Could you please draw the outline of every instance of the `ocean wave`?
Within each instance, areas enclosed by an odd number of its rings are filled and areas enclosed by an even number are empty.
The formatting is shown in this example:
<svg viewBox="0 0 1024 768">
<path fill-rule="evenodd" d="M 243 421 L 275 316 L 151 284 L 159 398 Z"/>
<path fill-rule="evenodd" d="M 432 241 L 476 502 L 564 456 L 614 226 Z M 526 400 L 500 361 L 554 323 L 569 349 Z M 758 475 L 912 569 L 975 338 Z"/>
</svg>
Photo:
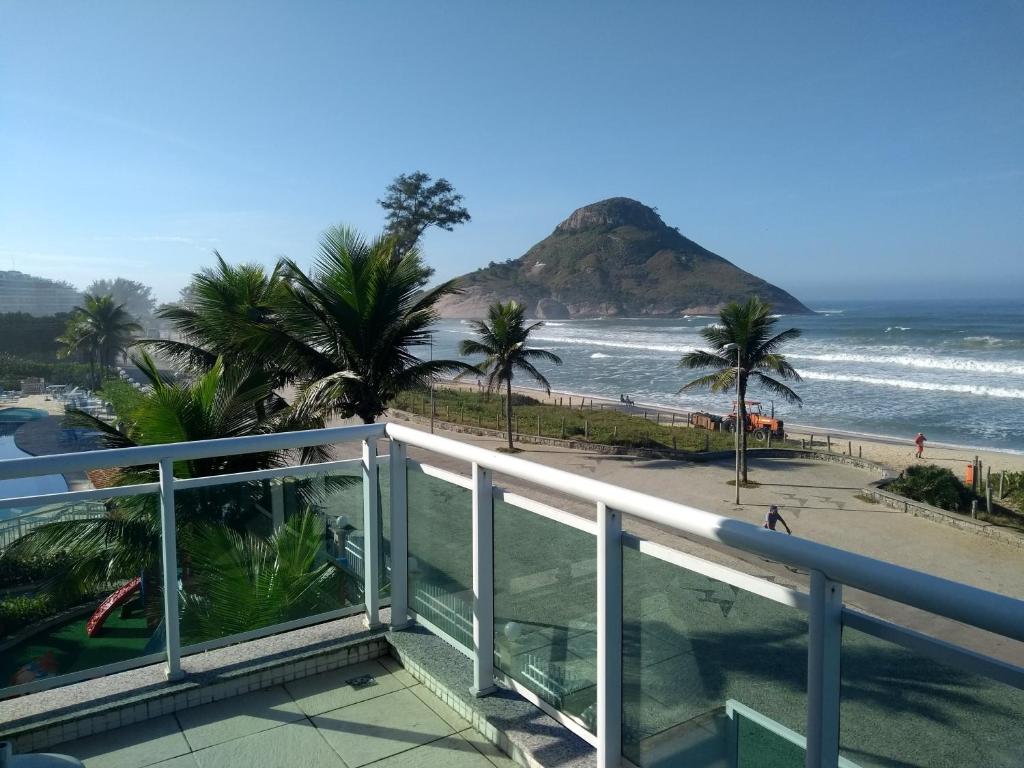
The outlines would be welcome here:
<svg viewBox="0 0 1024 768">
<path fill-rule="evenodd" d="M 897 326 L 888 326 L 884 331 L 885 333 L 896 332 L 902 332 L 911 330 L 911 327 Z"/>
<path fill-rule="evenodd" d="M 593 346 L 623 349 L 633 349 L 647 351 L 676 353 L 681 354 L 696 350 L 697 346 L 688 346 L 668 344 L 658 344 L 646 342 L 617 341 L 604 338 L 596 338 L 572 336 L 550 336 L 534 334 L 531 338 L 541 341 L 573 345 Z"/>
<path fill-rule="evenodd" d="M 1024 399 L 1024 389 L 1016 389 L 978 385 L 952 384 L 916 381 L 905 379 L 890 379 L 877 377 L 806 371 L 798 371 L 803 379 L 810 380 L 861 383 L 877 386 L 886 386 L 904 389 L 932 391 L 1012 399 Z"/>
<path fill-rule="evenodd" d="M 846 309 L 822 309 L 818 310 L 813 310 L 815 313 L 827 315 L 837 314 L 841 314 L 845 313 Z"/>
<path fill-rule="evenodd" d="M 558 327 L 565 326 L 567 323 L 559 322 L 555 322 L 544 320 L 546 321 L 541 321 L 544 323 L 544 327 Z"/>
<path fill-rule="evenodd" d="M 985 361 L 970 359 L 937 357 L 914 355 L 873 355 L 853 353 L 829 353 L 819 354 L 787 353 L 787 358 L 823 362 L 856 363 L 875 365 L 896 365 L 914 368 L 933 370 L 942 370 L 1024 376 L 1024 364 L 1017 361 Z"/>
<path fill-rule="evenodd" d="M 594 353 L 589 356 L 593 359 L 610 358 L 612 356 L 607 354 L 599 352 Z"/>
</svg>

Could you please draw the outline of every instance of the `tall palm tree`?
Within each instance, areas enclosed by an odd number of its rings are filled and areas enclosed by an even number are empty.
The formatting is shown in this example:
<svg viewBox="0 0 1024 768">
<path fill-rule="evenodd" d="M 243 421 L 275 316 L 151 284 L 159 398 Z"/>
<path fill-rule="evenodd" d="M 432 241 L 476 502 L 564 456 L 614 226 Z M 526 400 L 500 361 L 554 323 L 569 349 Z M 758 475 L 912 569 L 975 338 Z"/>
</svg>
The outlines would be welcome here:
<svg viewBox="0 0 1024 768">
<path fill-rule="evenodd" d="M 204 374 L 187 383 L 168 382 L 157 370 L 152 358 L 144 354 L 134 360 L 149 381 L 151 387 L 119 430 L 82 412 L 74 415 L 75 422 L 99 430 L 104 447 L 112 448 L 264 434 L 320 425 L 298 422 L 284 401 L 274 393 L 273 383 L 260 369 L 229 368 L 219 360 Z M 84 592 L 144 573 L 144 580 L 159 572 L 160 544 L 160 515 L 154 495 L 120 498 L 111 504 L 108 515 L 99 518 L 48 523 L 17 540 L 3 553 L 3 557 L 46 555 L 63 551 L 68 566 L 52 589 Z M 242 529 L 253 513 L 253 502 L 265 492 L 259 483 L 240 483 L 181 491 L 176 509 L 177 530 L 182 531 L 202 522 L 215 522 Z M 286 466 L 295 459 L 284 452 L 261 452 L 176 462 L 176 477 L 202 477 Z M 151 466 L 121 468 L 115 484 L 156 482 L 157 470 Z M 303 451 L 302 460 L 323 460 L 324 451 Z"/>
<path fill-rule="evenodd" d="M 345 602 L 340 569 L 320 558 L 323 542 L 323 527 L 315 515 L 304 513 L 293 517 L 268 539 L 216 525 L 200 524 L 188 530 L 182 538 L 183 549 L 188 552 L 188 567 L 183 579 L 181 629 L 186 642 L 196 642 L 261 628 L 342 607 Z"/>
<path fill-rule="evenodd" d="M 515 301 L 497 302 L 489 307 L 487 319 L 482 321 L 473 321 L 472 326 L 477 338 L 463 340 L 460 345 L 460 355 L 484 355 L 485 359 L 476 367 L 487 374 L 487 392 L 494 392 L 504 383 L 506 391 L 505 398 L 508 450 L 513 451 L 512 402 L 512 383 L 515 371 L 523 372 L 538 383 L 550 394 L 550 383 L 534 366 L 534 362 L 542 361 L 559 365 L 563 362 L 558 356 L 546 350 L 527 346 L 530 334 L 545 324 L 540 321 L 526 325 L 524 306 Z"/>
<path fill-rule="evenodd" d="M 741 434 L 737 457 L 743 482 L 747 481 L 746 451 L 747 447 L 747 415 L 745 401 L 748 383 L 752 380 L 773 394 L 789 402 L 798 404 L 803 401 L 792 389 L 778 379 L 800 382 L 800 376 L 780 352 L 783 346 L 801 335 L 801 330 L 794 328 L 775 333 L 776 318 L 771 314 L 771 306 L 754 296 L 742 304 L 732 301 L 721 310 L 719 323 L 706 328 L 700 333 L 712 349 L 694 351 L 683 356 L 678 366 L 689 370 L 710 369 L 714 371 L 687 383 L 680 391 L 707 389 L 717 393 L 736 391 L 737 427 Z"/>
<path fill-rule="evenodd" d="M 89 358 L 94 386 L 99 386 L 96 367 L 102 372 L 113 366 L 118 354 L 124 353 L 131 344 L 133 333 L 142 330 L 140 326 L 125 309 L 124 305 L 116 303 L 111 296 L 85 294 L 82 305 L 73 308 L 65 333 L 57 339 L 64 345 L 63 356 L 83 353 Z"/>
<path fill-rule="evenodd" d="M 179 335 L 179 339 L 143 339 L 139 345 L 182 368 L 203 372 L 220 356 L 230 365 L 240 360 L 248 364 L 253 360 L 273 363 L 275 338 L 274 316 L 285 297 L 284 284 L 277 269 L 269 272 L 260 264 L 228 265 L 219 252 L 215 251 L 216 265 L 195 274 L 184 292 L 190 297 L 187 303 L 165 305 L 156 311 L 157 316 L 168 322 Z M 266 370 L 276 372 L 277 366 L 264 366 Z"/>
<path fill-rule="evenodd" d="M 333 227 L 321 237 L 319 253 L 308 275 L 293 261 L 284 258 L 278 267 L 286 285 L 287 296 L 277 311 L 272 345 L 274 361 L 299 388 L 294 406 L 298 414 L 321 418 L 357 416 L 368 424 L 376 420 L 400 391 L 429 383 L 439 375 L 464 371 L 470 366 L 451 360 L 423 360 L 414 353 L 430 344 L 432 326 L 439 318 L 437 303 L 445 296 L 458 291 L 453 280 L 425 291 L 420 288 L 430 274 L 415 247 L 396 259 L 394 238 L 381 237 L 368 241 L 351 228 Z"/>
</svg>

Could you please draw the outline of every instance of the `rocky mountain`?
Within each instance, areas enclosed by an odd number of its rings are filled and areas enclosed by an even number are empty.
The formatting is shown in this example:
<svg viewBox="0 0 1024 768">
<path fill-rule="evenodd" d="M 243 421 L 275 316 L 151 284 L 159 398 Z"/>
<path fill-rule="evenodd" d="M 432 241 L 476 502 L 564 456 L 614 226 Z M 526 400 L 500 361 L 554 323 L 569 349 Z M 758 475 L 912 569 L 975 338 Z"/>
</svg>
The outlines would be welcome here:
<svg viewBox="0 0 1024 768">
<path fill-rule="evenodd" d="M 526 305 L 531 315 L 544 318 L 670 316 L 714 313 L 726 303 L 756 295 L 771 303 L 780 314 L 810 313 L 809 309 L 789 293 L 745 271 L 680 234 L 678 230 L 665 224 L 655 210 L 630 198 L 616 197 L 579 208 L 521 257 L 501 264 L 495 263 L 459 278 L 463 294 L 449 297 L 440 305 L 444 317 L 481 318 L 493 301 L 514 299 Z"/>
</svg>

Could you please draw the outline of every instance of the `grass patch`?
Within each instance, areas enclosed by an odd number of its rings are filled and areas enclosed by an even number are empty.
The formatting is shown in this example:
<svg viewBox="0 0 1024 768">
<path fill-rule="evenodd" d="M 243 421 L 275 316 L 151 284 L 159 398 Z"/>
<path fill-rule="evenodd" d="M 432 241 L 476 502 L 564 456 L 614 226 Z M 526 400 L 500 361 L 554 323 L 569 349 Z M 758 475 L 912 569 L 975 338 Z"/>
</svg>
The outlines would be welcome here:
<svg viewBox="0 0 1024 768">
<path fill-rule="evenodd" d="M 515 394 L 513 398 L 513 431 L 519 435 L 569 440 L 630 448 L 671 449 L 688 452 L 717 451 L 733 451 L 735 435 L 686 426 L 685 417 L 675 416 L 675 427 L 671 416 L 650 412 L 645 419 L 642 414 L 626 413 L 608 404 L 583 407 L 542 403 L 527 396 Z M 436 388 L 434 392 L 434 411 L 436 420 L 462 425 L 502 431 L 507 428 L 503 398 L 472 390 L 452 388 Z M 429 419 L 430 397 L 428 390 L 411 390 L 401 393 L 391 406 Z M 772 438 L 772 447 L 799 448 L 799 442 Z M 748 448 L 767 447 L 767 441 L 758 441 L 749 437 Z"/>
</svg>

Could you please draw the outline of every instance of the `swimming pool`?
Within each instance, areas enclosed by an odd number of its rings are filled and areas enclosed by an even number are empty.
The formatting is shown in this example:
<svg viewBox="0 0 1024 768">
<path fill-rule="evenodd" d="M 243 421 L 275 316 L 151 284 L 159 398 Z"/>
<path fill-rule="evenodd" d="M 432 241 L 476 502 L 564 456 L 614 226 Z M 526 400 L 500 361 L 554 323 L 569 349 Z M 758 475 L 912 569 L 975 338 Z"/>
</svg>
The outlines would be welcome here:
<svg viewBox="0 0 1024 768">
<path fill-rule="evenodd" d="M 0 424 L 3 428 L 0 432 L 0 460 L 25 457 L 29 455 L 17 447 L 13 433 L 20 424 L 48 416 L 47 412 L 36 409 L 15 407 L 0 410 Z M 7 498 L 64 492 L 69 489 L 62 475 L 57 474 L 4 480 L 0 480 L 0 498 Z M 5 509 L 0 508 L 0 520 L 10 518 L 26 512 L 33 511 L 32 509 L 11 508 Z"/>
</svg>

